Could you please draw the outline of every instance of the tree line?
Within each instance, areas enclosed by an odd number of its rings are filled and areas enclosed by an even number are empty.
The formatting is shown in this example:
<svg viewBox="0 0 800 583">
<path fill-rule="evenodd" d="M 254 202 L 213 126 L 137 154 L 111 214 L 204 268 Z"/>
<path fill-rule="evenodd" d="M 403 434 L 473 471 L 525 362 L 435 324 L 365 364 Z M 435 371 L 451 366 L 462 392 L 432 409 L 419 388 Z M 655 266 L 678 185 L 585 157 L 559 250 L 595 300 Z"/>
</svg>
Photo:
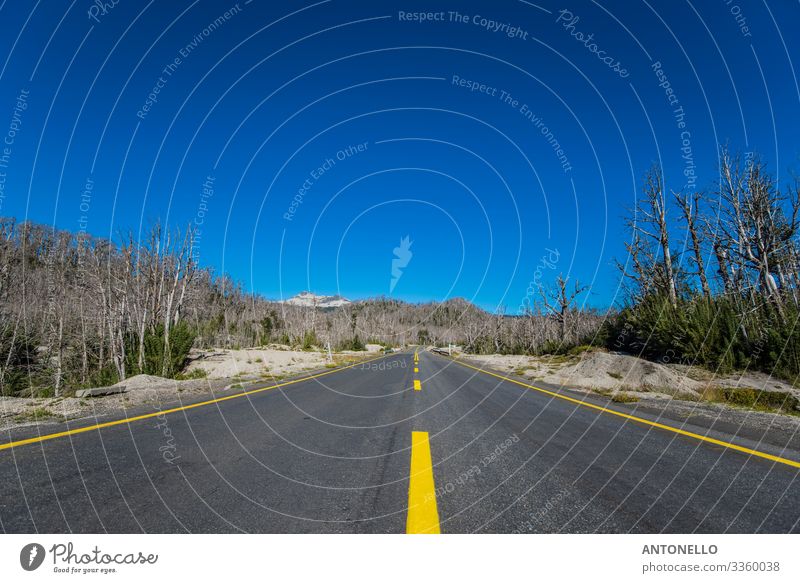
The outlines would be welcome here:
<svg viewBox="0 0 800 583">
<path fill-rule="evenodd" d="M 783 187 L 758 154 L 736 155 L 723 148 L 719 165 L 719 180 L 706 190 L 689 192 L 667 190 L 661 169 L 654 166 L 646 175 L 637 206 L 629 211 L 625 221 L 630 233 L 625 263 L 617 262 L 624 280 L 626 301 L 619 313 L 611 316 L 598 337 L 608 348 L 630 352 L 652 359 L 701 365 L 721 372 L 748 367 L 795 381 L 800 373 L 800 331 L 797 326 L 800 315 L 800 248 L 797 241 L 800 224 L 800 183 L 796 180 Z"/>
<path fill-rule="evenodd" d="M 600 315 L 592 315 L 590 325 L 573 322 L 574 307 L 559 310 L 561 320 L 549 317 L 543 308 L 532 308 L 519 317 L 491 314 L 462 299 L 416 304 L 383 297 L 356 302 L 330 311 L 284 304 L 245 291 L 228 276 L 197 265 L 193 257 L 193 231 L 168 230 L 156 223 L 140 240 L 128 233 L 119 244 L 81 232 L 77 234 L 11 218 L 0 218 L 0 395 L 25 396 L 66 395 L 81 387 L 110 385 L 140 373 L 170 377 L 181 374 L 193 348 L 250 348 L 275 343 L 301 349 L 363 350 L 367 342 L 391 346 L 412 344 L 461 345 L 472 351 L 537 353 L 557 346 L 566 338 L 586 336 L 600 323 Z"/>
<path fill-rule="evenodd" d="M 174 377 L 184 369 L 192 348 L 245 348 L 277 344 L 303 349 L 362 350 L 368 342 L 387 346 L 456 344 L 473 353 L 541 354 L 567 351 L 579 344 L 592 344 L 665 362 L 696 364 L 722 371 L 749 367 L 794 380 L 800 372 L 799 289 L 800 282 L 798 236 L 800 205 L 798 184 L 781 188 L 759 156 L 741 157 L 722 152 L 719 181 L 706 191 L 668 192 L 661 170 L 655 166 L 646 174 L 641 195 L 625 219 L 630 233 L 626 260 L 618 263 L 625 291 L 623 304 L 602 313 L 577 305 L 587 287 L 560 274 L 552 285 L 538 285 L 517 314 L 490 313 L 463 299 L 413 304 L 382 296 L 328 310 L 283 304 L 246 292 L 238 282 L 194 262 L 192 230 L 169 230 L 156 223 L 140 240 L 129 234 L 118 242 L 0 217 L 0 395 L 64 395 L 80 387 L 108 385 L 141 373 Z"/>
</svg>

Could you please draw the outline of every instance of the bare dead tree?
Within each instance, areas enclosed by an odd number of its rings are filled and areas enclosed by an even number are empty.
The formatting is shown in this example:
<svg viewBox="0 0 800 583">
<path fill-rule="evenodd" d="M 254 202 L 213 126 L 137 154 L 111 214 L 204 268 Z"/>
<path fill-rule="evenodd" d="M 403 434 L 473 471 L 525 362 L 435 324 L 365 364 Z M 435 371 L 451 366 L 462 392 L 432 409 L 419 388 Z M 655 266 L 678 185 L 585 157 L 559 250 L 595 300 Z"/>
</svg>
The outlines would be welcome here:
<svg viewBox="0 0 800 583">
<path fill-rule="evenodd" d="M 702 292 L 705 298 L 711 298 L 711 292 L 706 272 L 703 255 L 704 239 L 704 233 L 702 229 L 702 223 L 700 219 L 700 205 L 702 198 L 702 193 L 695 191 L 691 196 L 680 192 L 672 192 L 682 213 L 683 219 L 686 224 L 686 228 L 689 235 L 689 245 L 692 255 L 692 259 L 696 268 L 696 274 L 700 280 Z"/>
<path fill-rule="evenodd" d="M 719 194 L 725 204 L 722 225 L 726 237 L 731 243 L 740 265 L 740 276 L 746 278 L 751 271 L 760 288 L 784 316 L 783 301 L 779 285 L 787 285 L 786 275 L 781 266 L 791 264 L 791 258 L 795 251 L 796 239 L 800 225 L 798 218 L 800 203 L 796 190 L 784 192 L 777 188 L 774 179 L 766 170 L 764 163 L 758 157 L 744 165 L 739 157 L 731 155 L 726 149 L 721 156 Z M 785 210 L 787 205 L 791 208 L 788 214 Z"/>
<path fill-rule="evenodd" d="M 652 252 L 646 253 L 647 246 L 642 239 L 638 239 L 640 247 L 637 251 L 639 255 L 649 255 L 649 266 L 643 266 L 643 270 L 649 276 L 660 275 L 654 283 L 663 287 L 673 305 L 677 305 L 677 289 L 669 242 L 668 207 L 661 169 L 655 165 L 646 173 L 643 191 L 643 197 L 637 205 L 635 216 L 628 219 L 628 226 L 634 232 L 642 235 L 656 245 L 660 255 L 660 261 L 657 254 Z M 645 282 L 645 288 L 649 282 Z"/>
<path fill-rule="evenodd" d="M 562 341 L 567 342 L 569 328 L 568 323 L 570 314 L 573 308 L 573 304 L 576 297 L 588 289 L 588 286 L 581 286 L 576 279 L 573 289 L 567 291 L 567 285 L 569 278 L 564 278 L 560 273 L 555 282 L 555 289 L 549 291 L 544 288 L 540 290 L 543 303 L 546 309 L 559 325 Z"/>
</svg>

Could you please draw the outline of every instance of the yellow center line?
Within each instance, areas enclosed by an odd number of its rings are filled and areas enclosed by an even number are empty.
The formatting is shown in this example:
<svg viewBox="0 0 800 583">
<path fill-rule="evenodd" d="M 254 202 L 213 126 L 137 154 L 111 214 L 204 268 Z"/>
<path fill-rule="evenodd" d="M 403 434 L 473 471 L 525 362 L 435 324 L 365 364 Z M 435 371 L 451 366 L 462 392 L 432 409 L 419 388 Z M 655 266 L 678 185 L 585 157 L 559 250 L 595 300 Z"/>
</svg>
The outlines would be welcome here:
<svg viewBox="0 0 800 583">
<path fill-rule="evenodd" d="M 604 413 L 610 414 L 615 416 L 698 440 L 769 460 L 796 468 L 800 468 L 800 462 L 766 453 L 725 441 L 688 431 L 633 415 L 620 412 L 606 407 L 595 405 L 591 403 L 532 385 L 470 365 L 453 358 L 454 362 L 466 367 L 503 380 L 585 407 Z"/>
<path fill-rule="evenodd" d="M 406 534 L 441 534 L 435 491 L 432 462 L 428 432 L 412 431 L 412 442 L 408 509 Z"/>
<path fill-rule="evenodd" d="M 419 379 L 415 379 L 414 382 L 414 390 L 417 391 L 421 391 L 421 382 Z"/>
<path fill-rule="evenodd" d="M 78 434 L 152 418 L 164 415 L 188 410 L 247 396 L 317 378 L 338 372 L 367 362 L 371 362 L 385 357 L 382 356 L 361 361 L 331 370 L 252 390 L 187 405 L 136 416 L 68 430 L 0 444 L 0 451 L 26 445 Z"/>
<path fill-rule="evenodd" d="M 418 367 L 414 367 L 414 372 L 417 373 L 419 372 L 419 368 Z"/>
</svg>

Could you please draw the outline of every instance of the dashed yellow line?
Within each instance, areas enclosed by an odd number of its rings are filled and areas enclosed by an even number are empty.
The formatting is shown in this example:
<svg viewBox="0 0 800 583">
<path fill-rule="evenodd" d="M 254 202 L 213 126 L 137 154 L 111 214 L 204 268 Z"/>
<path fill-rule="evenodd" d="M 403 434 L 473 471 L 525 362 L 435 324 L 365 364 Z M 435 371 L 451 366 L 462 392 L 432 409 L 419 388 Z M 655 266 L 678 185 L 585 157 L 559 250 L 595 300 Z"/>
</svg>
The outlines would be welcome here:
<svg viewBox="0 0 800 583">
<path fill-rule="evenodd" d="M 421 391 L 421 381 L 418 379 L 414 379 L 414 390 L 417 391 Z"/>
<path fill-rule="evenodd" d="M 609 414 L 645 425 L 657 428 L 701 441 L 762 458 L 796 468 L 800 468 L 800 462 L 790 459 L 777 456 L 742 446 L 726 441 L 713 438 L 640 417 L 593 404 L 529 384 L 467 364 L 465 362 L 453 359 L 458 364 L 477 371 L 545 394 L 554 397 L 604 413 Z"/>
<path fill-rule="evenodd" d="M 184 411 L 247 396 L 317 378 L 335 373 L 367 362 L 371 362 L 385 357 L 382 356 L 361 361 L 331 370 L 252 390 L 187 405 L 159 411 L 152 413 L 102 423 L 16 441 L 0 444 L 0 451 L 4 450 L 78 434 L 152 418 L 173 413 Z"/>
<path fill-rule="evenodd" d="M 411 463 L 410 474 L 408 511 L 406 534 L 441 534 L 435 491 L 435 485 L 429 439 L 429 433 L 414 431 L 412 435 Z"/>
<path fill-rule="evenodd" d="M 417 373 L 419 372 L 419 368 L 418 367 L 414 367 L 414 372 Z"/>
</svg>

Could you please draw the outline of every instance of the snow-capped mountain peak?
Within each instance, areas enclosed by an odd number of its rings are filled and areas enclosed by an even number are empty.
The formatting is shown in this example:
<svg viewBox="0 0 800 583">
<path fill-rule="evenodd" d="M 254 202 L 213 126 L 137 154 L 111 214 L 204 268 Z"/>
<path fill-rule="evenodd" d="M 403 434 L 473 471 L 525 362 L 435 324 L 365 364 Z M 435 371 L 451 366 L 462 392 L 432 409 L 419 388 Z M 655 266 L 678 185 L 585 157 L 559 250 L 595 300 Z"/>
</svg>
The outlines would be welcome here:
<svg viewBox="0 0 800 583">
<path fill-rule="evenodd" d="M 304 291 L 289 299 L 284 301 L 286 304 L 306 307 L 329 308 L 334 308 L 352 303 L 349 300 L 339 295 L 328 296 L 315 294 L 309 291 Z"/>
</svg>

